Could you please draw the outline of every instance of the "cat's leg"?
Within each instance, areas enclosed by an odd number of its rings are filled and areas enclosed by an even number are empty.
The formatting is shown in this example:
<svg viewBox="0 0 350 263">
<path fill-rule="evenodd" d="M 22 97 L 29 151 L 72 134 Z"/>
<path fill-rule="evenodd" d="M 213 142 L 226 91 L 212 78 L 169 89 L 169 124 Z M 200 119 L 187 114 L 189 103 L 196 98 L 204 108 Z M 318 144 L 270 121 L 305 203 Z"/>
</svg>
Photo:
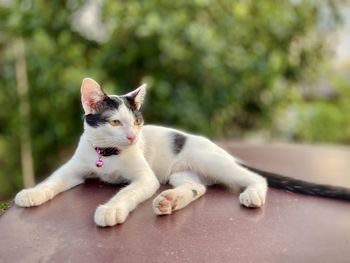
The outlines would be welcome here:
<svg viewBox="0 0 350 263">
<path fill-rule="evenodd" d="M 108 226 L 115 226 L 113 225 L 124 223 L 129 213 L 136 208 L 137 205 L 142 202 L 151 197 L 158 189 L 160 184 L 158 180 L 150 169 L 147 171 L 143 171 L 144 175 L 134 180 L 127 186 L 123 188 L 111 199 L 106 203 L 98 207 L 95 212 L 94 219 L 96 224 L 103 227 Z"/>
<path fill-rule="evenodd" d="M 225 169 L 221 176 L 217 179 L 234 190 L 238 186 L 245 189 L 243 191 L 239 196 L 239 200 L 241 204 L 247 207 L 262 207 L 265 203 L 267 191 L 267 182 L 265 178 L 253 172 L 252 172 L 241 166 L 232 158 L 230 168 L 231 166 L 231 174 Z"/>
<path fill-rule="evenodd" d="M 230 155 L 221 149 L 220 151 L 208 153 L 198 153 L 193 161 L 197 167 L 198 167 L 214 181 L 221 183 L 235 190 L 238 188 L 246 188 L 240 195 L 239 198 L 241 204 L 247 207 L 261 207 L 265 202 L 267 190 L 267 183 L 265 178 L 243 167 Z"/>
<path fill-rule="evenodd" d="M 206 192 L 206 188 L 199 178 L 196 174 L 190 171 L 183 171 L 171 175 L 169 179 L 169 183 L 176 188 L 163 191 L 153 201 L 153 209 L 156 214 L 159 215 L 171 214 L 173 211 L 178 210 L 183 208 L 200 197 Z"/>
<path fill-rule="evenodd" d="M 80 184 L 84 182 L 82 175 L 82 167 L 71 160 L 57 170 L 50 176 L 42 182 L 35 186 L 31 188 L 22 190 L 16 195 L 15 200 L 15 205 L 22 207 L 27 207 L 38 206 L 51 199 L 59 193 L 67 190 L 75 186 Z"/>
</svg>

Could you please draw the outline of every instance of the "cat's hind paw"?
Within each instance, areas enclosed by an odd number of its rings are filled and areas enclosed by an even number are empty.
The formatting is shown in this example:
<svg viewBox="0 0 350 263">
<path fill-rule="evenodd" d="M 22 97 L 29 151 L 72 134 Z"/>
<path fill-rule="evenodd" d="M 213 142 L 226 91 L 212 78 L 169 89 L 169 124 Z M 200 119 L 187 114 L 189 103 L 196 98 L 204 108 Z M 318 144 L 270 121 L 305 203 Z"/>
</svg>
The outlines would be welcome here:
<svg viewBox="0 0 350 263">
<path fill-rule="evenodd" d="M 252 208 L 256 207 L 260 207 L 263 205 L 264 205 L 266 197 L 266 191 L 267 190 L 253 187 L 248 187 L 245 191 L 240 194 L 239 199 L 241 204 L 247 207 Z"/>
<path fill-rule="evenodd" d="M 38 206 L 42 204 L 52 198 L 53 198 L 53 193 L 49 190 L 38 189 L 34 188 L 29 188 L 31 189 L 26 189 L 22 190 L 16 195 L 15 200 L 14 199 L 16 205 L 22 207 L 29 207 Z"/>
<path fill-rule="evenodd" d="M 154 212 L 158 215 L 162 215 L 171 214 L 173 210 L 177 208 L 178 202 L 178 198 L 174 192 L 173 190 L 167 190 L 165 191 L 164 191 L 156 197 L 153 201 L 153 208 Z"/>
<path fill-rule="evenodd" d="M 113 226 L 117 224 L 121 224 L 124 223 L 128 215 L 128 210 L 122 207 L 110 205 L 101 205 L 95 210 L 94 220 L 97 225 L 103 227 L 109 226 Z"/>
</svg>

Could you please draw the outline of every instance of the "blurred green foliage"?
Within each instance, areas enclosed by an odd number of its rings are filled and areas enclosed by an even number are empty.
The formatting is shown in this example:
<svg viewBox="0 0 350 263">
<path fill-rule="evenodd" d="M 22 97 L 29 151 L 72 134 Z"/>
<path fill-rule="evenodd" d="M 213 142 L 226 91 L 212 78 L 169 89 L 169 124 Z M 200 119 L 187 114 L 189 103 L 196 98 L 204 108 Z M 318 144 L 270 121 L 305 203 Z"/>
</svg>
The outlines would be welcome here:
<svg viewBox="0 0 350 263">
<path fill-rule="evenodd" d="M 21 175 L 19 149 L 18 104 L 12 43 L 19 36 L 24 37 L 30 89 L 31 115 L 31 131 L 36 175 L 45 176 L 62 162 L 67 159 L 74 149 L 82 130 L 82 113 L 79 90 L 82 78 L 89 76 L 99 81 L 108 93 L 122 94 L 136 87 L 142 82 L 146 82 L 151 86 L 144 110 L 147 122 L 175 126 L 214 137 L 241 137 L 251 130 L 267 130 L 271 136 L 284 136 L 283 130 L 276 126 L 276 116 L 284 116 L 286 106 L 293 102 L 301 118 L 286 136 L 292 139 L 314 141 L 350 141 L 350 122 L 339 116 L 349 107 L 344 99 L 340 102 L 344 107 L 340 110 L 337 105 L 327 102 L 304 103 L 299 88 L 300 84 L 317 78 L 327 56 L 327 46 L 319 26 L 320 16 L 324 8 L 335 11 L 336 1 L 273 1 L 191 0 L 167 1 L 159 0 L 137 1 L 101 1 L 101 24 L 109 26 L 108 36 L 103 40 L 95 40 L 87 34 L 76 28 L 73 24 L 85 2 L 74 0 L 65 1 L 23 0 L 0 5 L 0 104 L 2 108 L 0 112 L 0 198 L 9 195 L 21 187 Z M 329 15 L 328 21 L 332 26 L 336 19 L 336 15 Z M 319 126 L 325 123 L 332 123 L 321 132 Z"/>
<path fill-rule="evenodd" d="M 12 206 L 12 201 L 7 201 L 9 202 L 0 202 L 0 216 L 9 208 Z"/>
</svg>

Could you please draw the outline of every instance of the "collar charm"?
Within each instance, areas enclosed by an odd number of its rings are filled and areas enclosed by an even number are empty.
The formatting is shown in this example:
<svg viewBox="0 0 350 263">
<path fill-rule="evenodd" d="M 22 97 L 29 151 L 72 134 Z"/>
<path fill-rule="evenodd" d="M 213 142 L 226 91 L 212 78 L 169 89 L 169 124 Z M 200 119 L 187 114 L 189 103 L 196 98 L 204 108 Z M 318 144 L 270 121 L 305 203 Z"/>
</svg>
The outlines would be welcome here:
<svg viewBox="0 0 350 263">
<path fill-rule="evenodd" d="M 95 163 L 98 168 L 102 167 L 104 165 L 104 161 L 103 161 L 102 157 L 107 157 L 113 155 L 119 155 L 121 152 L 121 150 L 117 148 L 111 147 L 105 148 L 95 147 L 95 151 L 97 152 L 98 156 L 98 158 Z"/>
</svg>

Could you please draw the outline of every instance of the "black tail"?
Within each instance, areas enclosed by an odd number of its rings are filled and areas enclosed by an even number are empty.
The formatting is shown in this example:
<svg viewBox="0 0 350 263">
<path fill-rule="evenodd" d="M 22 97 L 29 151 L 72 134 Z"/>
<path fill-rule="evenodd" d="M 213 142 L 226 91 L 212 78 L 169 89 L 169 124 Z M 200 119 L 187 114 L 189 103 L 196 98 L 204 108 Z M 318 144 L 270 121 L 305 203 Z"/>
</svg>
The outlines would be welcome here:
<svg viewBox="0 0 350 263">
<path fill-rule="evenodd" d="M 337 199 L 350 201 L 350 189 L 348 188 L 329 185 L 320 184 L 308 182 L 276 174 L 271 172 L 265 171 L 249 166 L 245 164 L 240 164 L 249 170 L 259 174 L 266 178 L 269 186 L 275 188 L 289 191 L 291 192 L 303 194 Z"/>
</svg>

